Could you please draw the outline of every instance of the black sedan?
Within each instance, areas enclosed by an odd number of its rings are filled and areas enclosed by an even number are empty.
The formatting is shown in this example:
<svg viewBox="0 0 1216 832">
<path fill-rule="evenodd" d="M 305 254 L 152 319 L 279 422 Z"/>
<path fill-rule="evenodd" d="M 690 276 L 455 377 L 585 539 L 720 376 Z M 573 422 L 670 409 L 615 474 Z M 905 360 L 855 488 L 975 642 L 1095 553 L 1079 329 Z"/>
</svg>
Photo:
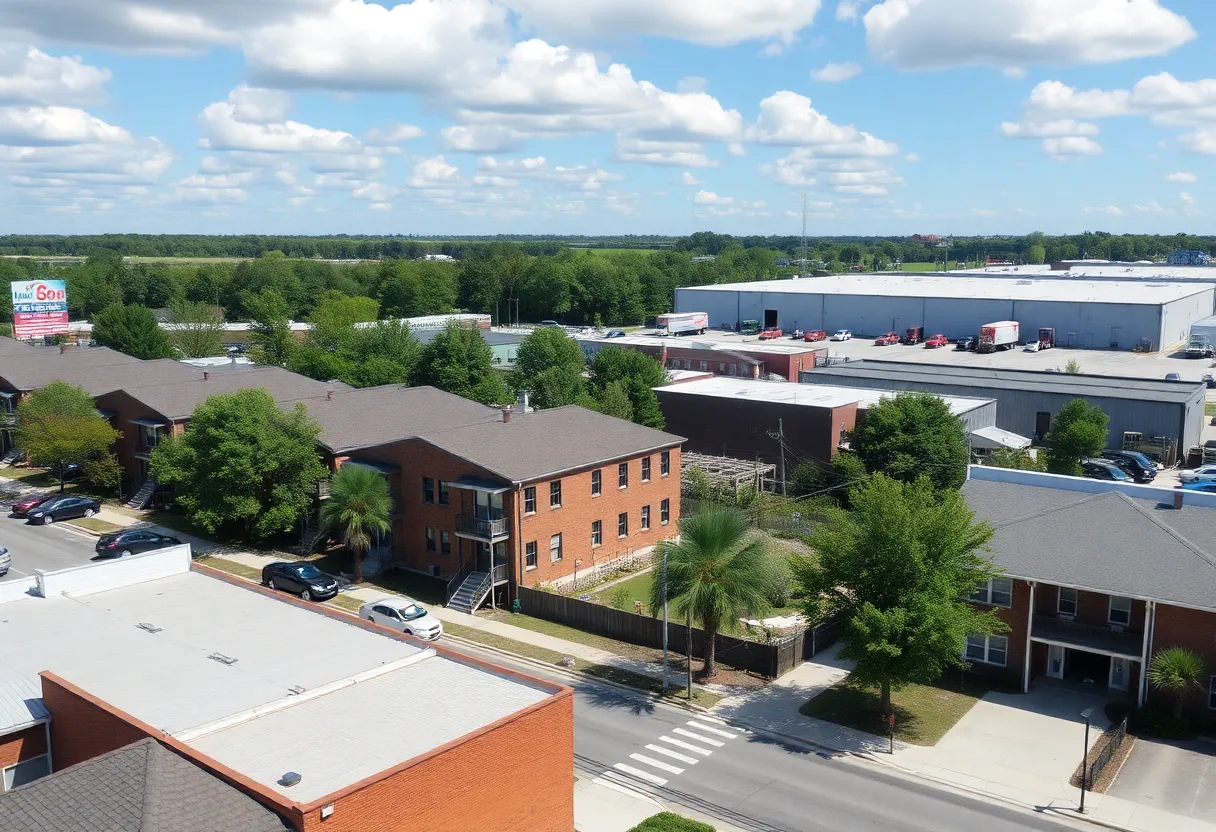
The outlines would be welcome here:
<svg viewBox="0 0 1216 832">
<path fill-rule="evenodd" d="M 180 545 L 181 541 L 176 538 L 159 534 L 148 530 L 129 530 L 121 532 L 102 534 L 95 545 L 96 559 L 107 559 L 125 557 L 149 551 Z"/>
<path fill-rule="evenodd" d="M 286 591 L 298 595 L 305 601 L 317 600 L 322 601 L 332 598 L 338 594 L 339 584 L 335 578 L 322 572 L 313 565 L 308 563 L 276 562 L 264 567 L 262 571 L 262 584 L 272 589 Z"/>
<path fill-rule="evenodd" d="M 100 509 L 100 502 L 92 498 L 72 496 L 61 496 L 41 503 L 29 512 L 27 516 L 30 523 L 50 524 L 57 520 L 94 516 Z"/>
</svg>

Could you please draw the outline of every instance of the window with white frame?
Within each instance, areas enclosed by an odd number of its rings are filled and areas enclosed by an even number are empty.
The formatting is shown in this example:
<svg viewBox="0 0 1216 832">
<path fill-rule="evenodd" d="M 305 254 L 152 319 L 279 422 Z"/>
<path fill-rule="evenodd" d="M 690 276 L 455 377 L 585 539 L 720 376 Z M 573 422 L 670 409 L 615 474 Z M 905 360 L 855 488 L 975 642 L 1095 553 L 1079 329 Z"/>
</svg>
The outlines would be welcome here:
<svg viewBox="0 0 1216 832">
<path fill-rule="evenodd" d="M 628 534 L 628 513 L 620 513 L 618 516 L 618 538 L 625 538 Z"/>
<path fill-rule="evenodd" d="M 600 496 L 602 492 L 602 469 L 597 469 L 592 472 L 591 489 L 592 496 Z"/>
<path fill-rule="evenodd" d="M 549 502 L 550 508 L 560 508 L 562 504 L 562 484 L 560 480 L 550 482 L 550 495 Z"/>
<path fill-rule="evenodd" d="M 1009 608 L 1012 603 L 1012 579 L 1005 577 L 995 577 L 990 579 L 984 584 L 975 591 L 968 599 L 974 602 Z"/>
<path fill-rule="evenodd" d="M 618 466 L 618 489 L 624 489 L 628 487 L 628 463 L 620 463 Z"/>
<path fill-rule="evenodd" d="M 970 661 L 999 666 L 1005 666 L 1007 662 L 1008 641 L 1007 637 L 994 635 L 989 636 L 979 635 L 967 636 L 966 646 L 964 653 L 966 659 Z"/>
<path fill-rule="evenodd" d="M 562 545 L 562 534 L 560 533 L 551 536 L 550 547 L 551 562 L 556 562 L 561 561 L 563 556 Z"/>
<path fill-rule="evenodd" d="M 651 458 L 648 456 L 641 459 L 641 482 L 649 482 L 651 478 Z"/>
<path fill-rule="evenodd" d="M 524 510 L 525 514 L 532 514 L 536 513 L 536 487 L 526 487 L 524 490 Z"/>
<path fill-rule="evenodd" d="M 667 525 L 670 521 L 670 499 L 665 499 L 661 501 L 660 508 L 660 517 L 662 525 Z"/>
<path fill-rule="evenodd" d="M 650 505 L 646 505 L 641 508 L 641 513 L 640 528 L 647 531 L 650 527 Z"/>
<path fill-rule="evenodd" d="M 537 551 L 538 547 L 536 541 L 531 541 L 526 543 L 525 548 L 525 554 L 526 570 L 532 570 L 537 568 L 538 564 Z"/>
<path fill-rule="evenodd" d="M 49 759 L 46 754 L 16 763 L 3 769 L 3 791 L 7 791 L 27 784 L 50 774 Z"/>
<path fill-rule="evenodd" d="M 660 473 L 662 477 L 667 477 L 670 473 L 670 451 L 662 451 L 660 457 Z"/>
<path fill-rule="evenodd" d="M 1060 587 L 1057 606 L 1057 612 L 1062 615 L 1075 616 L 1077 612 L 1078 597 L 1076 589 Z"/>
<path fill-rule="evenodd" d="M 1130 624 L 1132 601 L 1130 598 L 1111 596 L 1110 599 L 1108 619 L 1110 623 L 1125 626 Z"/>
<path fill-rule="evenodd" d="M 593 548 L 602 545 L 602 521 L 598 520 L 592 522 L 591 535 L 591 544 Z"/>
</svg>

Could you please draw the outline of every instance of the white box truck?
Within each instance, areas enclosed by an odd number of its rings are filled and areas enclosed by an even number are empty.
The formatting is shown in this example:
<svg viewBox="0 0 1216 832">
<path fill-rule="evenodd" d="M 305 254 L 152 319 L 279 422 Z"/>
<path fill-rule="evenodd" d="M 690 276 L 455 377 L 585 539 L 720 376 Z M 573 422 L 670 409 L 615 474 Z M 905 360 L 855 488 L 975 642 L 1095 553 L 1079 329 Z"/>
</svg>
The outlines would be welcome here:
<svg viewBox="0 0 1216 832">
<path fill-rule="evenodd" d="M 709 317 L 707 312 L 690 312 L 688 313 L 673 313 L 656 316 L 656 330 L 658 335 L 664 336 L 688 334 L 704 334 L 709 326 Z"/>
<path fill-rule="evenodd" d="M 1010 349 L 1019 343 L 1019 323 L 1015 321 L 1003 321 L 984 324 L 981 328 L 977 351 L 981 353 L 988 353 L 1000 350 Z"/>
</svg>

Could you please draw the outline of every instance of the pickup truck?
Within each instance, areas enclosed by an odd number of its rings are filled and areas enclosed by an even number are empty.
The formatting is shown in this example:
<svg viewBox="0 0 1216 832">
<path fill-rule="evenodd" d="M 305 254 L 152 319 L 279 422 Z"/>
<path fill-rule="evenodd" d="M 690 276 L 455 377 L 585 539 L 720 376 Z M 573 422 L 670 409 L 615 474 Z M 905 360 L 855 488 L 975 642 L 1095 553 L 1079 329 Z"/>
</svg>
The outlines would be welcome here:
<svg viewBox="0 0 1216 832">
<path fill-rule="evenodd" d="M 1188 342 L 1185 353 L 1188 358 L 1203 358 L 1212 357 L 1213 353 L 1213 347 L 1204 336 L 1192 336 Z"/>
<path fill-rule="evenodd" d="M 878 346 L 884 346 L 893 345 L 899 343 L 900 338 L 896 332 L 890 331 L 876 338 L 874 343 Z"/>
</svg>

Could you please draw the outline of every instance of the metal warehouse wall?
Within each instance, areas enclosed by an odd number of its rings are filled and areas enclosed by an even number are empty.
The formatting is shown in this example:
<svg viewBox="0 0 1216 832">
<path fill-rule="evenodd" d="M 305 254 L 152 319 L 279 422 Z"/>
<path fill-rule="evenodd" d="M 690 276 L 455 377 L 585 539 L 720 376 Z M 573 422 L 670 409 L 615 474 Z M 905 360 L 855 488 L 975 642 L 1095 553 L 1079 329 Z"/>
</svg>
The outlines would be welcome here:
<svg viewBox="0 0 1216 832">
<path fill-rule="evenodd" d="M 996 401 L 990 401 L 979 407 L 959 415 L 963 423 L 965 431 L 969 434 L 980 428 L 997 426 L 997 417 L 998 407 Z"/>
<path fill-rule="evenodd" d="M 892 329 L 898 332 L 913 326 L 924 326 L 927 334 L 942 333 L 951 338 L 977 334 L 982 324 L 1000 320 L 1018 320 L 1024 339 L 1042 327 L 1052 327 L 1060 345 L 1105 349 L 1130 349 L 1144 341 L 1156 349 L 1185 339 L 1189 324 L 1211 314 L 1214 288 L 1199 291 L 1196 295 L 1161 305 L 1146 304 L 1090 303 L 1075 301 L 1017 301 L 997 299 L 915 298 L 809 293 L 710 290 L 694 287 L 675 290 L 676 312 L 703 311 L 709 314 L 711 327 L 733 326 L 739 321 L 752 319 L 764 321 L 766 310 L 777 310 L 779 327 L 787 330 L 836 329 L 848 328 L 861 337 L 873 337 Z"/>
<path fill-rule="evenodd" d="M 917 390 L 942 395 L 964 396 L 996 399 L 995 423 L 997 427 L 1031 438 L 1035 437 L 1038 412 L 1049 412 L 1053 419 L 1062 406 L 1078 396 L 1055 392 L 1012 390 L 994 387 L 903 381 L 892 377 L 876 378 L 852 377 L 829 371 L 805 371 L 799 376 L 802 383 L 855 387 L 869 389 Z M 1108 447 L 1118 447 L 1125 431 L 1138 431 L 1147 436 L 1167 436 L 1179 442 L 1180 453 L 1198 443 L 1204 420 L 1204 389 L 1198 386 L 1195 393 L 1185 405 L 1146 398 L 1142 400 L 1088 396 L 1087 400 L 1099 406 L 1110 418 L 1108 429 Z"/>
</svg>

